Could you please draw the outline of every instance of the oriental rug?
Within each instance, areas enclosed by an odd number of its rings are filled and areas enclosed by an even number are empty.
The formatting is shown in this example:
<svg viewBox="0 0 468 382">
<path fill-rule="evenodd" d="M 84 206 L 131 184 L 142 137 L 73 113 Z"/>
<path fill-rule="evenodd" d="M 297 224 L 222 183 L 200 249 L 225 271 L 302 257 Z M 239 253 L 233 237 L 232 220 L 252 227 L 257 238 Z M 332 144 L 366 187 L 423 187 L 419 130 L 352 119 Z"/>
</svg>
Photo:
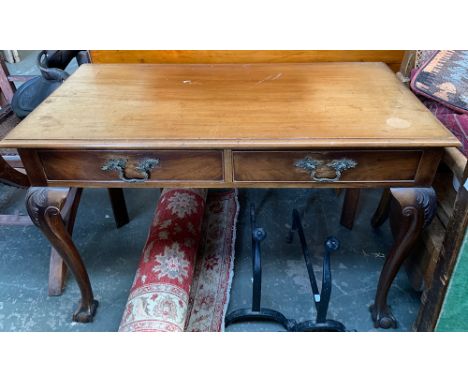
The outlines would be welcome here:
<svg viewBox="0 0 468 382">
<path fill-rule="evenodd" d="M 209 193 L 207 199 L 199 253 L 197 258 L 189 303 L 187 322 L 185 331 L 196 332 L 211 332 L 224 331 L 224 321 L 229 301 L 230 290 L 233 274 L 236 231 L 236 225 L 239 209 L 237 190 L 231 190 L 224 192 L 214 191 Z"/>
<path fill-rule="evenodd" d="M 206 190 L 184 189 L 164 189 L 158 204 L 155 215 L 130 293 L 120 326 L 119 331 L 224 331 L 224 320 L 229 300 L 229 295 L 232 278 L 237 215 L 239 210 L 236 190 L 210 192 L 206 200 Z"/>
</svg>

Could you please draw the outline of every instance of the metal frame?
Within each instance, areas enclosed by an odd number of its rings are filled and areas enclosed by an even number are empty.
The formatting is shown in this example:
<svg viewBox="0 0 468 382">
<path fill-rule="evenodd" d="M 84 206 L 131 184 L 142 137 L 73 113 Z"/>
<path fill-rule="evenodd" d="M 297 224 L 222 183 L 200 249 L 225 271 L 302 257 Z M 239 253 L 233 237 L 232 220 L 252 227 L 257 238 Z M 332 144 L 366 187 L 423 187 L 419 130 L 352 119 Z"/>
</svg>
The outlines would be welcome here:
<svg viewBox="0 0 468 382">
<path fill-rule="evenodd" d="M 261 249 L 260 244 L 267 236 L 264 229 L 256 226 L 255 209 L 254 203 L 250 205 L 250 216 L 252 235 L 252 264 L 253 274 L 252 307 L 235 310 L 226 316 L 225 321 L 226 327 L 234 323 L 249 321 L 270 321 L 275 322 L 281 325 L 288 331 L 328 331 L 335 332 L 346 331 L 345 326 L 340 322 L 326 318 L 331 294 L 332 283 L 331 279 L 330 256 L 331 252 L 336 251 L 339 247 L 339 241 L 333 237 L 329 237 L 325 242 L 325 254 L 323 264 L 323 273 L 321 287 L 321 291 L 319 291 L 312 264 L 312 257 L 308 249 L 303 229 L 298 211 L 294 209 L 292 215 L 292 227 L 289 233 L 288 242 L 292 243 L 295 230 L 298 233 L 314 297 L 314 301 L 317 313 L 315 321 L 309 320 L 299 323 L 295 320 L 286 318 L 283 314 L 278 311 L 261 307 L 261 284 L 262 278 Z"/>
</svg>

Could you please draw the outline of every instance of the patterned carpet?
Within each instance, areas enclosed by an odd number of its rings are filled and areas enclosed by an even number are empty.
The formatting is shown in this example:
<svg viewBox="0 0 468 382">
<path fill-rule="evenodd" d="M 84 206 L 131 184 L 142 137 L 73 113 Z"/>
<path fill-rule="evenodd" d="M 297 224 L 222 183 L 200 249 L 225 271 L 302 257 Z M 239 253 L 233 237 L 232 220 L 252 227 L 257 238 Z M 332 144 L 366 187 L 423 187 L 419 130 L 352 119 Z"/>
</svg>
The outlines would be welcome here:
<svg viewBox="0 0 468 382">
<path fill-rule="evenodd" d="M 225 192 L 212 191 L 207 198 L 207 190 L 189 189 L 164 189 L 159 200 L 155 215 L 134 280 L 119 329 L 121 331 L 190 331 L 195 332 L 224 330 L 224 318 L 226 314 L 233 271 L 236 220 L 238 212 L 237 192 L 233 189 Z"/>
</svg>

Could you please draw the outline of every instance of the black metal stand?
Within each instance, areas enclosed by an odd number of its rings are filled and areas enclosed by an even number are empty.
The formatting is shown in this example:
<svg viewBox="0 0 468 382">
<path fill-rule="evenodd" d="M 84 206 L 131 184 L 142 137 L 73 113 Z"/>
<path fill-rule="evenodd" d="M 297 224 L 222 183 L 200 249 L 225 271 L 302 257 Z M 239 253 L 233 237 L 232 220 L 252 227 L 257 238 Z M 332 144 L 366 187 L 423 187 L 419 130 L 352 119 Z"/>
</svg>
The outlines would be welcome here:
<svg viewBox="0 0 468 382">
<path fill-rule="evenodd" d="M 322 287 L 319 293 L 317 282 L 314 273 L 311 259 L 311 255 L 308 249 L 303 229 L 298 211 L 294 209 L 292 216 L 292 226 L 288 238 L 288 243 L 292 242 L 294 232 L 297 231 L 299 236 L 304 257 L 314 297 L 317 314 L 316 321 L 309 320 L 298 324 L 295 320 L 286 318 L 282 313 L 271 309 L 261 308 L 261 277 L 262 273 L 261 262 L 261 253 L 260 244 L 266 237 L 266 233 L 263 228 L 256 227 L 255 214 L 255 207 L 252 203 L 250 210 L 250 216 L 252 231 L 253 286 L 252 303 L 252 309 L 239 309 L 232 312 L 225 317 L 225 327 L 237 322 L 254 321 L 271 321 L 279 323 L 288 331 L 330 331 L 335 332 L 346 331 L 343 324 L 334 320 L 330 320 L 326 318 L 330 299 L 332 282 L 331 283 L 330 253 L 339 249 L 339 241 L 333 237 L 328 238 L 325 243 L 325 254 L 323 264 Z"/>
<path fill-rule="evenodd" d="M 328 237 L 324 243 L 325 251 L 323 262 L 323 269 L 322 276 L 321 291 L 319 292 L 318 287 L 313 268 L 312 257 L 308 249 L 302 225 L 298 211 L 294 209 L 292 215 L 292 227 L 287 241 L 292 242 L 294 230 L 298 233 L 304 258 L 308 273 L 310 282 L 314 296 L 314 301 L 317 313 L 315 321 L 310 320 L 299 323 L 294 327 L 294 331 L 327 331 L 336 332 L 347 331 L 342 323 L 332 320 L 326 318 L 328 310 L 331 295 L 332 283 L 330 256 L 331 253 L 339 249 L 340 244 L 337 238 L 333 237 Z"/>
<path fill-rule="evenodd" d="M 225 317 L 225 326 L 227 326 L 237 322 L 254 321 L 270 321 L 279 323 L 288 331 L 292 331 L 296 324 L 296 321 L 288 319 L 281 313 L 275 310 L 263 308 L 261 308 L 261 280 L 262 276 L 261 253 L 260 243 L 266 238 L 266 233 L 263 228 L 257 228 L 255 218 L 255 207 L 252 203 L 250 210 L 250 215 L 252 234 L 252 254 L 253 282 L 252 309 L 239 309 L 232 312 Z"/>
</svg>

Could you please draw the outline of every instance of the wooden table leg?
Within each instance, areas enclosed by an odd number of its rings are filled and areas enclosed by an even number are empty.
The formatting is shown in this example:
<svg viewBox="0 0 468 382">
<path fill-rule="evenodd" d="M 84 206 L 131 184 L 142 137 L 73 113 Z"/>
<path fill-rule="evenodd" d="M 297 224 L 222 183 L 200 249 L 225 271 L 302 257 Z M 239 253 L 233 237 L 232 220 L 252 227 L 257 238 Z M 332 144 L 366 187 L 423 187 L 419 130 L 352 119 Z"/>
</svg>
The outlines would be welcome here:
<svg viewBox="0 0 468 382">
<path fill-rule="evenodd" d="M 67 272 L 67 267 L 63 260 L 60 256 L 56 249 L 52 246 L 50 256 L 49 274 L 48 289 L 48 296 L 58 296 L 62 294 Z M 61 209 L 61 215 L 70 236 L 72 235 L 78 207 L 80 202 L 82 192 L 82 188 L 73 188 L 66 194 L 66 199 L 63 203 L 63 207 Z"/>
<path fill-rule="evenodd" d="M 65 281 L 67 276 L 67 269 L 66 265 L 54 247 L 52 247 L 50 253 L 49 271 L 48 286 L 48 295 L 52 297 L 53 296 L 60 296 L 62 293 L 65 285 Z"/>
<path fill-rule="evenodd" d="M 353 189 L 346 189 L 343 204 L 341 217 L 340 224 L 347 228 L 351 230 L 353 227 L 354 222 L 359 201 L 360 197 L 360 189 L 357 188 Z"/>
<path fill-rule="evenodd" d="M 62 217 L 61 212 L 70 189 L 66 188 L 49 188 L 33 187 L 28 190 L 26 198 L 26 204 L 27 210 L 33 222 L 46 236 L 52 245 L 57 251 L 73 274 L 78 284 L 81 294 L 81 299 L 77 310 L 73 315 L 73 321 L 82 322 L 88 322 L 92 321 L 99 303 L 94 298 L 89 278 L 84 264 L 71 238 L 70 234 Z"/>
<path fill-rule="evenodd" d="M 67 268 L 63 260 L 55 249 L 52 246 L 50 257 L 48 291 L 48 296 L 60 296 L 63 290 L 67 273 Z M 68 194 L 66 200 L 62 209 L 61 214 L 70 235 L 72 235 L 75 220 L 77 211 L 81 197 L 82 189 L 72 188 Z M 126 206 L 123 190 L 121 189 L 108 189 L 114 216 L 114 220 L 118 229 L 129 222 L 129 218 Z"/>
<path fill-rule="evenodd" d="M 434 215 L 436 206 L 436 194 L 432 188 L 393 188 L 389 190 L 391 195 L 390 210 L 390 223 L 395 241 L 387 257 L 380 275 L 374 304 L 370 308 L 375 328 L 396 328 L 397 322 L 391 311 L 387 303 L 388 292 L 393 281 L 403 262 L 410 254 L 422 230 L 432 219 Z"/>
<path fill-rule="evenodd" d="M 117 228 L 119 228 L 123 226 L 129 222 L 129 218 L 126 206 L 123 190 L 119 188 L 109 188 L 108 191 L 111 203 L 115 221 Z"/>
<path fill-rule="evenodd" d="M 380 199 L 379 204 L 371 220 L 371 224 L 373 228 L 377 228 L 381 226 L 385 221 L 388 217 L 390 208 L 391 193 L 389 188 L 385 188 L 383 192 Z"/>
</svg>

